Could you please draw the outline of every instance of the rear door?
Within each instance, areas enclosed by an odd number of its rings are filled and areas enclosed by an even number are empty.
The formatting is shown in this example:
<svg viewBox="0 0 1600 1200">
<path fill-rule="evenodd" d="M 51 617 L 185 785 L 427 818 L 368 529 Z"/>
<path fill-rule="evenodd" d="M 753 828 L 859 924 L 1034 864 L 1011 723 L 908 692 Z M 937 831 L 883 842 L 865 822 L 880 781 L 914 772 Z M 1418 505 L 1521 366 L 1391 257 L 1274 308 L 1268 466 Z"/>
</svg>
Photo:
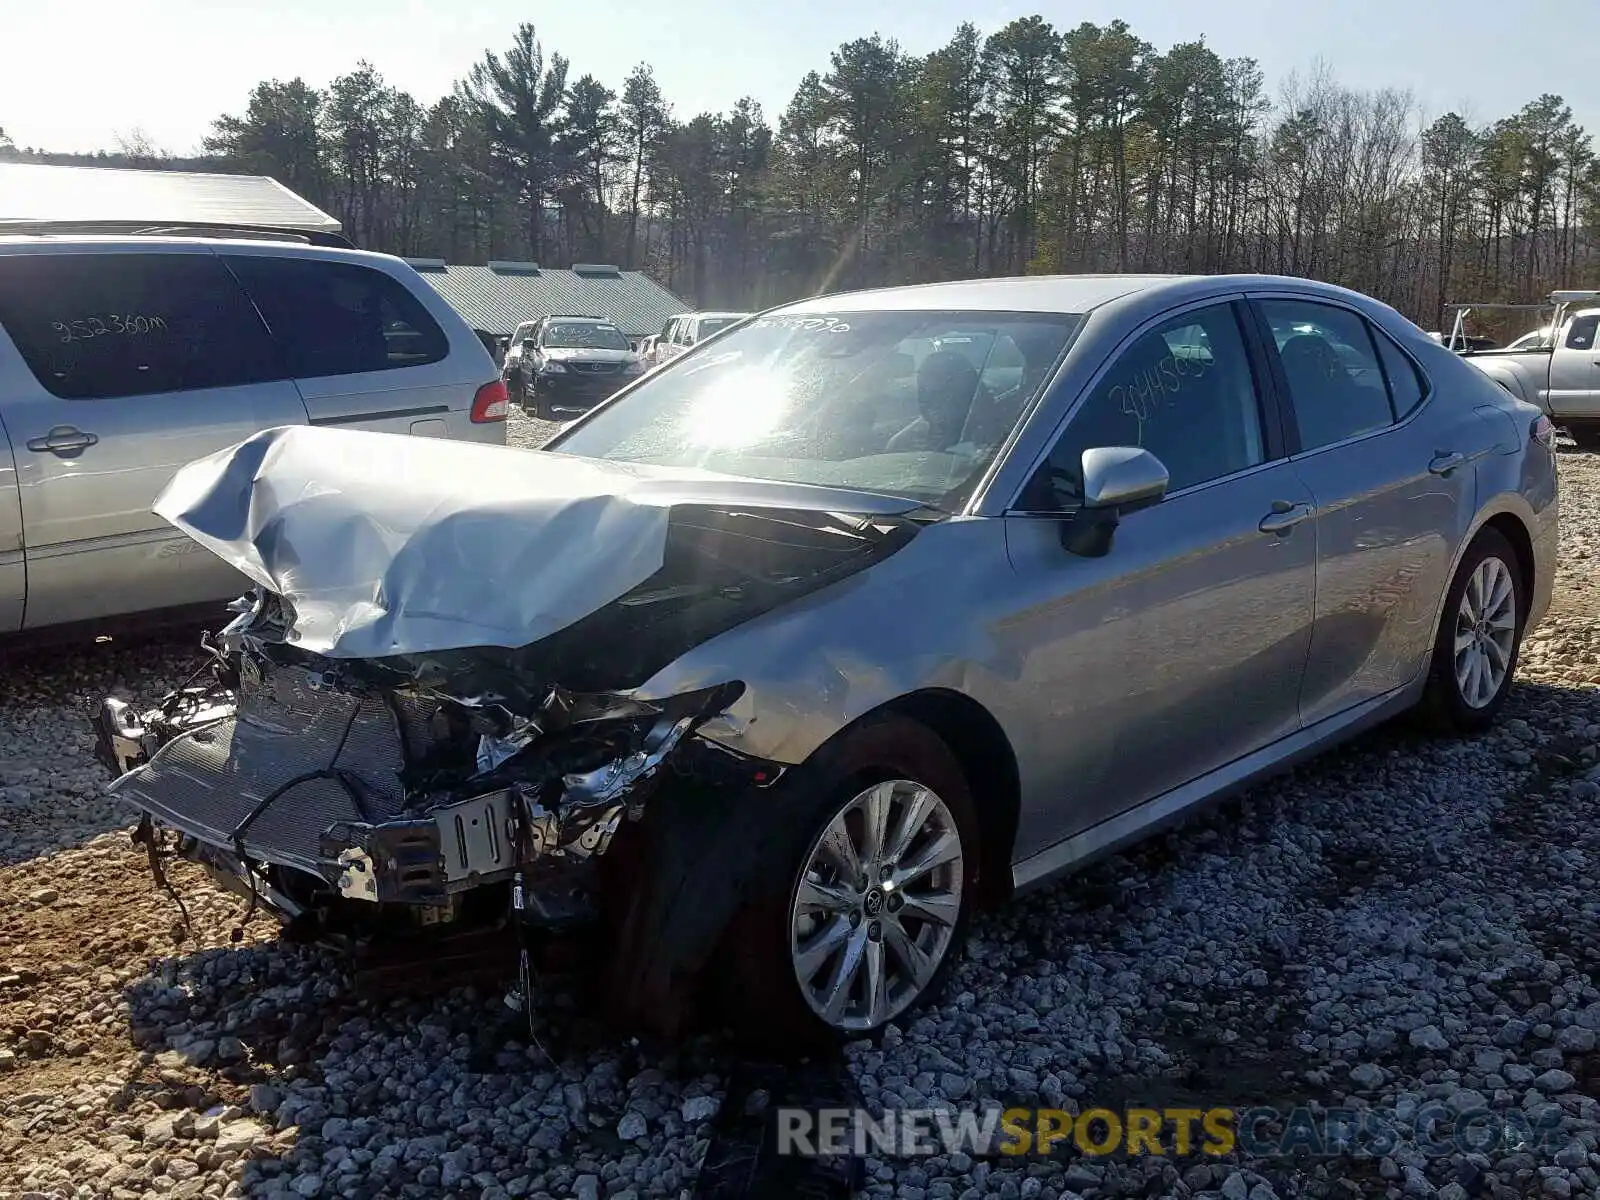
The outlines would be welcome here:
<svg viewBox="0 0 1600 1200">
<path fill-rule="evenodd" d="M 1275 372 L 1289 399 L 1291 462 L 1314 496 L 1317 555 L 1316 613 L 1301 698 L 1301 718 L 1307 726 L 1384 695 L 1415 678 L 1433 644 L 1435 611 L 1459 542 L 1471 524 L 1476 504 L 1475 459 L 1495 452 L 1514 430 L 1499 416 L 1489 419 L 1455 397 L 1431 395 L 1425 375 L 1396 342 L 1350 306 L 1289 296 L 1259 295 L 1254 303 L 1265 327 Z"/>
<path fill-rule="evenodd" d="M 26 575 L 20 501 L 14 458 L 5 427 L 3 396 L 17 389 L 8 385 L 7 371 L 23 370 L 21 361 L 14 361 L 11 368 L 7 367 L 4 353 L 0 350 L 0 633 L 15 632 L 21 625 L 26 594 Z"/>
<path fill-rule="evenodd" d="M 1548 410 L 1564 418 L 1579 417 L 1600 418 L 1600 329 L 1600 313 L 1584 312 L 1574 317 L 1562 331 L 1551 358 Z"/>
<path fill-rule="evenodd" d="M 177 467 L 275 426 L 306 423 L 307 414 L 256 311 L 209 247 L 164 247 L 95 252 L 26 252 L 0 256 L 0 377 L 0 408 L 15 451 L 27 571 L 26 629 L 232 597 L 246 589 L 244 578 L 149 511 Z"/>
<path fill-rule="evenodd" d="M 450 338 L 420 297 L 393 276 L 374 267 L 327 256 L 291 256 L 265 249 L 239 249 L 222 256 L 267 322 L 282 350 L 313 424 L 435 436 L 475 437 L 468 415 L 477 386 L 493 378 L 492 366 L 477 346 L 481 371 L 463 374 L 465 353 L 455 354 Z"/>
</svg>

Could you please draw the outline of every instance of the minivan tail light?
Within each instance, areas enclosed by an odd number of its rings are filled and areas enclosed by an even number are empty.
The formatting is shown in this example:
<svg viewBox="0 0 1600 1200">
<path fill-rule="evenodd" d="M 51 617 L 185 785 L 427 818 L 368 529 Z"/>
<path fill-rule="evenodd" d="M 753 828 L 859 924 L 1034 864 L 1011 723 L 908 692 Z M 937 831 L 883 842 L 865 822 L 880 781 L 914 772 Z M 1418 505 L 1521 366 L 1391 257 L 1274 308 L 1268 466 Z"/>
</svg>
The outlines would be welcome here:
<svg viewBox="0 0 1600 1200">
<path fill-rule="evenodd" d="M 1548 416 L 1542 414 L 1534 421 L 1530 431 L 1532 439 L 1547 449 L 1553 451 L 1556 447 L 1556 433 L 1555 428 Z"/>
<path fill-rule="evenodd" d="M 509 393 L 503 380 L 497 379 L 481 386 L 476 392 L 470 412 L 470 420 L 474 423 L 488 423 L 506 420 L 509 408 Z"/>
</svg>

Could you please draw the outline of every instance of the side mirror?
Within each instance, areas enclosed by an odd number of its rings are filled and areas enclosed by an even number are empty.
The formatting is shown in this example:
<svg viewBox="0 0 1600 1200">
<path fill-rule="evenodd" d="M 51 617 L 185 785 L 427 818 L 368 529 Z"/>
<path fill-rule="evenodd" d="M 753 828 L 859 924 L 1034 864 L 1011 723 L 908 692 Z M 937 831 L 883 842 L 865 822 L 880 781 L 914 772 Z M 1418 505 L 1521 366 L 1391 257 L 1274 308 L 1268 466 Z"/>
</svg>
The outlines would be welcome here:
<svg viewBox="0 0 1600 1200">
<path fill-rule="evenodd" d="M 1062 545 L 1070 552 L 1083 557 L 1101 557 L 1109 552 L 1113 537 L 1123 515 L 1154 505 L 1163 499 L 1170 481 L 1168 470 L 1155 455 L 1141 447 L 1090 447 L 1081 454 L 1082 501 L 1080 508 L 1061 527 Z"/>
<path fill-rule="evenodd" d="M 1143 448 L 1121 446 L 1089 448 L 1082 452 L 1083 507 L 1091 510 L 1114 509 L 1127 513 L 1158 503 L 1164 496 L 1170 480 L 1169 472 L 1155 455 Z"/>
</svg>

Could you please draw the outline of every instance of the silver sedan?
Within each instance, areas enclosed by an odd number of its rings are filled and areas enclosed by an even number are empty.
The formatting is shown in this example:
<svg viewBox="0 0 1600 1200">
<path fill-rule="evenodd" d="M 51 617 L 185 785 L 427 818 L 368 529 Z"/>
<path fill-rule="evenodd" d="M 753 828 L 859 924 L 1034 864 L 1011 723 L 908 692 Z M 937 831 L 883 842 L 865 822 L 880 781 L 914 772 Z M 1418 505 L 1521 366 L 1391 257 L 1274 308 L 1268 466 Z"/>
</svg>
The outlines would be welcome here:
<svg viewBox="0 0 1600 1200">
<path fill-rule="evenodd" d="M 185 698 L 141 723 L 113 711 L 104 731 L 130 801 L 301 924 L 400 907 L 460 912 L 461 894 L 528 887 L 529 910 L 554 911 L 536 878 L 574 887 L 565 866 L 584 860 L 612 948 L 611 998 L 653 1019 L 711 993 L 742 1032 L 765 1040 L 871 1033 L 937 992 L 976 909 L 1053 879 L 1195 808 L 1411 708 L 1464 735 L 1485 729 L 1507 700 L 1522 638 L 1549 606 L 1557 533 L 1557 473 L 1551 424 L 1380 302 L 1336 287 L 1288 278 L 1091 276 L 958 282 L 817 298 L 757 315 L 630 386 L 535 454 L 310 429 L 186 467 L 160 504 L 163 514 L 257 582 L 257 597 L 226 638 L 225 697 Z M 422 713 L 422 750 L 383 729 L 389 712 Z M 408 764 L 400 782 L 352 759 L 346 742 Z M 508 832 L 493 858 L 463 822 L 468 813 Z M 327 779 L 337 771 L 366 779 L 364 813 Z M 267 816 L 283 790 L 313 776 L 319 791 Z M 231 744 L 193 742 L 217 721 L 237 721 Z M 385 866 L 404 844 L 433 875 Z M 358 740 L 327 705 L 374 723 Z"/>
</svg>

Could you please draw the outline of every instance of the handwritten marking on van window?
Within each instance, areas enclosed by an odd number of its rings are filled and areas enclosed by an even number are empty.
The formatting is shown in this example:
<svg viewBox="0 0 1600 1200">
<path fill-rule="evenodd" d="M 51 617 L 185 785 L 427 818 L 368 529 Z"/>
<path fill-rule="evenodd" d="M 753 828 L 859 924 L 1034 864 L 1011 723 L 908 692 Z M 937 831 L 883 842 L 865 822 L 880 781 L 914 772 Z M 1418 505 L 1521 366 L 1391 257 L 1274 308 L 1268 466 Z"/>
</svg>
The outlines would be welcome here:
<svg viewBox="0 0 1600 1200">
<path fill-rule="evenodd" d="M 167 330 L 168 326 L 164 319 L 158 316 L 109 313 L 103 316 L 92 316 L 69 321 L 52 321 L 51 327 L 60 337 L 61 342 L 86 341 L 109 335 L 138 336 Z"/>
<path fill-rule="evenodd" d="M 1210 367 L 1210 360 L 1184 355 L 1168 354 L 1152 368 L 1143 369 L 1135 373 L 1126 384 L 1119 384 L 1110 390 L 1109 397 L 1125 415 L 1130 415 L 1142 423 L 1151 419 L 1161 398 L 1165 398 L 1170 405 L 1187 381 L 1202 378 Z"/>
</svg>

